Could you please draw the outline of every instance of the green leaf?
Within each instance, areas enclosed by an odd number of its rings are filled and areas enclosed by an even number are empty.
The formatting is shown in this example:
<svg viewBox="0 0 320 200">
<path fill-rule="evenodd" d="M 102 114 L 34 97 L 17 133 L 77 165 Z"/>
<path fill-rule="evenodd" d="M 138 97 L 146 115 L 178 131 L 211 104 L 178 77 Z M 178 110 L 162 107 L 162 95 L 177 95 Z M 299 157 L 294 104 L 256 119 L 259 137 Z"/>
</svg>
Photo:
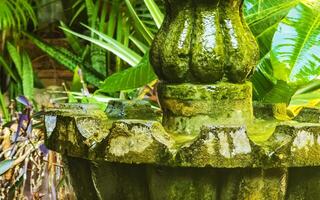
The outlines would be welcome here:
<svg viewBox="0 0 320 200">
<path fill-rule="evenodd" d="M 17 84 L 19 80 L 18 78 L 9 66 L 3 57 L 0 55 L 0 63 L 4 68 L 8 75 L 10 75 L 11 79 L 12 78 Z"/>
<path fill-rule="evenodd" d="M 149 62 L 149 53 L 146 53 L 138 65 L 134 67 L 114 74 L 107 78 L 103 83 L 100 88 L 99 92 L 105 92 L 107 93 L 120 91 L 125 90 L 138 88 L 145 85 L 149 83 L 157 78 Z"/>
<path fill-rule="evenodd" d="M 285 19 L 281 22 L 273 39 L 271 55 L 271 60 L 274 70 L 274 75 L 277 79 L 286 81 L 290 83 L 301 84 L 306 83 L 320 75 L 320 10 L 311 8 L 301 3 L 289 12 L 289 13 Z"/>
<path fill-rule="evenodd" d="M 80 58 L 67 50 L 63 48 L 57 48 L 44 42 L 43 42 L 30 34 L 26 33 L 24 33 L 30 40 L 32 42 L 39 48 L 46 53 L 52 58 L 56 61 L 70 70 L 73 71 L 76 67 L 80 66 L 84 67 L 82 69 L 85 75 L 85 80 L 89 83 L 95 86 L 99 86 L 101 78 L 105 78 L 98 73 L 100 72 L 95 71 L 95 69 L 90 67 L 87 63 L 83 63 L 81 58 Z"/>
<path fill-rule="evenodd" d="M 260 51 L 261 57 L 265 56 L 269 52 L 271 48 L 271 43 L 275 32 L 281 20 L 286 16 L 290 9 L 299 3 L 299 0 L 244 0 L 243 8 L 246 21 L 254 35 L 255 35 L 260 47 Z"/>
<path fill-rule="evenodd" d="M 129 38 L 139 49 L 141 51 L 145 54 L 149 49 L 149 47 L 143 43 L 133 36 L 129 36 Z"/>
<path fill-rule="evenodd" d="M 76 19 L 81 13 L 81 12 L 85 10 L 86 6 L 84 2 L 83 4 L 81 4 L 81 5 L 73 16 L 71 20 L 70 21 L 69 25 L 71 26 Z M 80 2 L 81 3 L 81 1 L 77 1 Z"/>
<path fill-rule="evenodd" d="M 24 96 L 25 96 L 30 99 L 34 98 L 33 97 L 34 80 L 33 75 L 33 70 L 31 61 L 29 55 L 25 52 L 23 52 L 22 55 L 22 60 L 23 66 L 22 70 L 23 75 L 22 79 L 23 91 Z"/>
<path fill-rule="evenodd" d="M 276 85 L 266 94 L 264 100 L 262 100 L 266 103 L 274 104 L 279 103 L 284 103 L 289 104 L 290 101 L 292 96 L 294 95 L 297 89 L 298 88 L 293 87 L 289 85 L 285 82 L 280 80 L 281 81 L 277 81 Z"/>
<path fill-rule="evenodd" d="M 7 49 L 11 58 L 13 61 L 15 65 L 17 71 L 20 77 L 22 77 L 22 67 L 20 54 L 17 49 L 17 48 L 13 46 L 10 42 L 7 42 Z"/>
<path fill-rule="evenodd" d="M 272 89 L 276 83 L 276 80 L 272 77 L 273 71 L 271 63 L 269 54 L 268 54 L 260 60 L 254 73 L 251 79 L 251 80 L 253 84 L 253 95 L 255 100 L 262 100 L 266 97 L 264 96 L 269 93 Z"/>
<path fill-rule="evenodd" d="M 136 66 L 141 58 L 137 53 L 136 53 L 132 50 L 122 44 L 111 37 L 100 32 L 89 27 L 84 25 L 86 27 L 93 32 L 99 36 L 100 36 L 103 41 L 86 36 L 67 29 L 61 28 L 67 31 L 76 36 L 91 42 L 113 53 L 118 56 L 132 66 Z"/>
<path fill-rule="evenodd" d="M 134 23 L 134 25 L 138 31 L 144 38 L 148 43 L 149 44 L 151 44 L 154 36 L 153 35 L 145 25 L 140 19 L 137 14 L 130 1 L 131 0 L 125 0 L 125 2 L 126 4 L 132 19 Z"/>
<path fill-rule="evenodd" d="M 79 69 L 81 68 L 77 67 L 74 71 L 73 78 L 71 86 L 71 91 L 78 92 L 76 91 L 81 91 L 82 86 L 80 74 L 79 76 Z"/>
<path fill-rule="evenodd" d="M 77 55 L 81 55 L 83 51 L 84 47 L 80 44 L 79 40 L 71 34 L 65 31 L 64 32 L 64 33 L 68 41 L 68 42 L 73 50 Z M 61 27 L 64 27 L 66 29 L 70 28 L 69 27 L 61 21 L 60 23 Z"/>
<path fill-rule="evenodd" d="M 293 95 L 291 101 L 290 100 L 290 105 L 293 106 L 307 105 L 311 102 L 309 101 L 319 100 L 320 98 L 320 92 L 318 89 L 318 91 L 307 93 L 301 94 L 297 94 Z"/>
<path fill-rule="evenodd" d="M 5 173 L 10 169 L 13 167 L 14 161 L 15 160 L 10 159 L 9 160 L 5 160 L 0 162 L 0 176 Z"/>
<path fill-rule="evenodd" d="M 46 53 L 52 58 L 64 66 L 68 69 L 72 71 L 79 65 L 76 58 L 69 56 L 72 54 L 67 55 L 63 52 L 57 48 L 42 41 L 28 33 L 24 32 L 24 33 L 30 40 L 33 43 L 39 48 Z"/>
<path fill-rule="evenodd" d="M 157 5 L 153 0 L 144 0 L 145 3 L 156 24 L 158 28 L 160 28 L 164 18 L 163 14 Z"/>
<path fill-rule="evenodd" d="M 4 118 L 6 122 L 8 122 L 10 118 L 9 113 L 5 100 L 4 96 L 1 91 L 0 89 L 0 104 L 3 115 Z"/>
</svg>

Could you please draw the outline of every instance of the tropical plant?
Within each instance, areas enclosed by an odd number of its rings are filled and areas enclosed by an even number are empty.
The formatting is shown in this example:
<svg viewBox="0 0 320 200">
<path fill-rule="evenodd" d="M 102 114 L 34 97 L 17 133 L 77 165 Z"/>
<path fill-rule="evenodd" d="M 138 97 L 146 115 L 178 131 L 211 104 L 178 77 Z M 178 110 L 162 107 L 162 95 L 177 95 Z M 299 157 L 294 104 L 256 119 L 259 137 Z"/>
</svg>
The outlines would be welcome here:
<svg viewBox="0 0 320 200">
<path fill-rule="evenodd" d="M 78 52 L 78 56 L 69 51 L 55 48 L 44 43 L 32 36 L 28 35 L 35 44 L 50 55 L 59 62 L 74 71 L 78 65 L 81 67 L 86 81 L 100 88 L 102 92 L 110 93 L 118 91 L 137 88 L 147 84 L 156 79 L 156 77 L 149 63 L 148 54 L 149 47 L 157 30 L 161 25 L 163 15 L 158 7 L 153 0 L 137 1 L 133 4 L 128 0 L 124 1 L 112 0 L 111 3 L 112 8 L 110 13 L 106 17 L 102 9 L 101 13 L 104 17 L 91 21 L 98 21 L 99 26 L 89 22 L 89 26 L 84 25 L 89 31 L 91 35 L 83 35 L 72 31 L 63 23 L 61 27 L 73 45 L 74 52 Z M 98 81 L 94 82 L 89 79 L 91 75 L 87 73 L 90 69 L 97 72 L 99 68 L 92 67 L 94 62 L 92 54 L 92 45 L 108 51 L 106 61 L 108 70 L 107 78 L 97 78 L 101 81 L 106 80 L 102 84 Z M 83 52 L 84 47 L 80 48 L 81 43 L 73 36 L 78 36 L 91 42 L 91 61 L 80 59 L 86 57 Z M 87 5 L 79 7 L 81 11 L 86 9 L 94 13 L 99 10 L 99 0 L 94 5 L 90 0 L 86 0 L 83 4 L 78 3 L 77 5 Z M 108 19 L 106 22 L 101 21 L 106 18 Z M 115 74 L 109 75 L 111 71 Z M 107 27 L 102 30 L 101 27 Z M 92 15 L 97 17 L 97 14 Z M 128 65 L 133 67 L 128 68 Z"/>
<path fill-rule="evenodd" d="M 116 70 L 116 73 L 106 79 L 99 88 L 101 92 L 112 92 L 131 89 L 143 86 L 156 79 L 156 77 L 150 65 L 148 57 L 148 51 L 153 39 L 154 35 L 160 27 L 163 19 L 163 15 L 160 9 L 153 0 L 136 1 L 134 4 L 127 0 L 123 3 L 126 9 L 125 16 L 133 21 L 130 25 L 133 30 L 131 33 L 126 35 L 128 43 L 130 41 L 131 46 L 113 38 L 109 34 L 105 34 L 90 27 L 84 26 L 87 28 L 94 34 L 99 36 L 100 40 L 65 29 L 64 30 L 72 34 L 104 48 L 116 55 L 126 63 L 132 67 L 123 71 Z"/>
<path fill-rule="evenodd" d="M 30 2 L 30 0 L 1 0 L 0 3 L 0 13 L 2 13 L 0 17 L 0 29 L 2 36 L 2 47 L 5 43 L 6 36 L 10 36 L 17 37 L 16 35 L 22 30 L 25 30 L 28 25 L 30 19 L 35 27 L 36 23 L 37 25 L 37 21 L 36 16 Z"/>
<path fill-rule="evenodd" d="M 245 18 L 250 28 L 256 37 L 260 47 L 260 51 L 261 59 L 251 80 L 254 86 L 254 96 L 255 100 L 267 103 L 282 103 L 295 105 L 299 102 L 304 102 L 304 105 L 314 105 L 319 98 L 317 91 L 320 87 L 318 78 L 320 74 L 319 27 L 319 2 L 308 0 L 245 0 L 243 6 Z M 130 41 L 129 45 L 100 30 L 93 27 L 84 25 L 92 35 L 81 34 L 71 30 L 66 27 L 61 27 L 65 32 L 88 41 L 116 55 L 126 63 L 133 67 L 107 77 L 103 83 L 98 85 L 101 92 L 112 92 L 141 87 L 156 78 L 150 66 L 147 54 L 152 40 L 155 33 L 155 28 L 159 28 L 162 22 L 163 16 L 160 9 L 153 0 L 144 0 L 144 6 L 148 12 L 141 11 L 139 4 L 133 4 L 128 0 L 124 1 L 128 12 L 126 16 L 130 17 L 132 30 L 129 37 Z M 305 95 L 307 100 L 302 99 Z"/>
<path fill-rule="evenodd" d="M 297 0 L 261 0 L 257 1 L 249 0 L 245 0 L 244 5 L 244 11 L 248 24 L 259 42 L 261 59 L 252 80 L 254 84 L 254 95 L 257 100 L 273 103 L 278 103 L 283 102 L 288 103 L 297 90 L 302 87 L 309 87 L 308 85 L 312 80 L 313 89 L 318 89 L 315 86 L 318 81 L 316 80 L 320 73 L 320 61 L 319 40 L 315 39 L 320 37 L 320 13 L 319 6 L 315 3 L 310 5 L 311 1 Z"/>
<path fill-rule="evenodd" d="M 37 20 L 30 0 L 18 0 L 14 1 L 10 0 L 0 0 L 0 11 L 3 15 L 0 15 L 0 31 L 2 35 L 1 45 L 0 66 L 6 74 L 1 74 L 4 80 L 6 75 L 9 79 L 7 88 L 1 87 L 3 90 L 8 90 L 10 99 L 15 99 L 16 96 L 23 95 L 31 99 L 33 95 L 33 71 L 31 61 L 27 53 L 23 48 L 20 41 L 22 31 L 27 29 L 30 22 L 35 27 L 37 24 Z M 4 114 L 4 118 L 8 121 L 10 117 L 5 103 L 4 96 L 0 93 L 2 113 Z"/>
</svg>

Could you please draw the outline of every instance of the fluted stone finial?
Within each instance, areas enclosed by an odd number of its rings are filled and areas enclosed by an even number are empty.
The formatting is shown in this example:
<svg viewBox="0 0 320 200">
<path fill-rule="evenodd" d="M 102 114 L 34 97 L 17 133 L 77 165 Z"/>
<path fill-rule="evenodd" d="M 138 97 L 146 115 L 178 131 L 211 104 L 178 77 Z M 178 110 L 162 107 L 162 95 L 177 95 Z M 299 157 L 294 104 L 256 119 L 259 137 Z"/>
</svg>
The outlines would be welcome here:
<svg viewBox="0 0 320 200">
<path fill-rule="evenodd" d="M 151 49 L 150 59 L 156 73 L 161 81 L 158 88 L 159 98 L 163 113 L 163 125 L 168 132 L 180 134 L 198 134 L 202 126 L 209 124 L 220 125 L 245 125 L 251 122 L 253 118 L 252 109 L 252 85 L 246 81 L 252 73 L 257 63 L 259 53 L 257 44 L 253 35 L 246 24 L 242 12 L 242 0 L 165 0 L 166 15 L 163 25 L 156 36 Z"/>
<path fill-rule="evenodd" d="M 166 16 L 162 27 L 156 37 L 152 46 L 151 53 L 151 61 L 155 71 L 161 80 L 171 83 L 202 83 L 211 84 L 225 79 L 233 83 L 243 83 L 251 75 L 258 60 L 258 47 L 253 35 L 244 21 L 242 10 L 242 0 L 165 0 Z"/>
</svg>

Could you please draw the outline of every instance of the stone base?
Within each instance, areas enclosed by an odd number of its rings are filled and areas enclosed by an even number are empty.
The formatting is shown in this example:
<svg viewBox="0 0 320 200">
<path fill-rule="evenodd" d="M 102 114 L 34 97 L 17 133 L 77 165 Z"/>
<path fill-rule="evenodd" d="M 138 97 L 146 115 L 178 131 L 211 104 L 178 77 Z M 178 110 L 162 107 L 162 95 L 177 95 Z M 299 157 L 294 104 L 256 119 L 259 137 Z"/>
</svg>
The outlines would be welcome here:
<svg viewBox="0 0 320 200">
<path fill-rule="evenodd" d="M 200 200 L 212 199 L 223 200 L 235 199 L 240 200 L 316 200 L 320 197 L 320 123 L 281 122 L 277 124 L 270 136 L 268 131 L 249 135 L 247 127 L 234 125 L 203 125 L 196 136 L 184 135 L 176 135 L 166 132 L 156 115 L 153 120 L 132 119 L 130 115 L 121 115 L 123 119 L 101 106 L 71 105 L 65 108 L 47 112 L 45 117 L 46 135 L 46 145 L 51 149 L 61 153 L 64 158 L 66 168 L 70 175 L 72 184 L 78 199 L 157 200 L 185 199 Z M 129 106 L 120 106 L 120 113 L 125 113 Z M 267 128 L 265 123 L 255 125 Z M 145 104 L 135 104 L 134 108 L 141 106 Z M 308 109 L 301 114 L 308 114 Z M 315 117 L 307 119 L 313 121 Z M 312 112 L 313 117 L 317 112 Z"/>
<path fill-rule="evenodd" d="M 235 84 L 222 82 L 217 84 L 207 85 L 182 84 L 176 85 L 160 83 L 158 87 L 159 100 L 163 111 L 163 127 L 170 133 L 188 135 L 197 135 L 199 132 L 201 127 L 205 125 L 231 125 L 242 126 L 252 122 L 253 117 L 252 100 L 252 88 L 251 83 L 248 82 L 244 84 Z"/>
<path fill-rule="evenodd" d="M 70 175 L 72 185 L 76 193 L 78 199 L 87 200 L 97 199 L 106 200 L 168 200 L 234 200 L 232 199 L 242 200 L 318 200 L 320 195 L 320 167 L 304 168 L 284 168 L 264 169 L 258 168 L 254 169 L 246 168 L 227 169 L 209 168 L 178 168 L 164 167 L 149 165 L 136 165 L 113 163 L 101 161 L 94 162 L 77 158 L 65 157 L 66 165 Z"/>
</svg>

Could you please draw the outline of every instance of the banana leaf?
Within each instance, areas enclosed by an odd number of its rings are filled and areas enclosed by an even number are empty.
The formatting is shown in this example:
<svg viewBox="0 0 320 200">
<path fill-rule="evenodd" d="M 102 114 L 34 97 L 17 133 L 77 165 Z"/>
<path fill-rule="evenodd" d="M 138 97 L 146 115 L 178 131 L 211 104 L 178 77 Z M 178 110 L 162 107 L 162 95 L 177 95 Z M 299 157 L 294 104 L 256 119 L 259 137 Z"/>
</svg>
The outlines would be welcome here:
<svg viewBox="0 0 320 200">
<path fill-rule="evenodd" d="M 290 11 L 288 15 L 280 24 L 275 34 L 272 45 L 271 58 L 275 78 L 285 81 L 291 84 L 295 84 L 302 85 L 320 76 L 320 9 L 317 7 L 310 7 L 300 2 L 295 8 Z"/>
</svg>

